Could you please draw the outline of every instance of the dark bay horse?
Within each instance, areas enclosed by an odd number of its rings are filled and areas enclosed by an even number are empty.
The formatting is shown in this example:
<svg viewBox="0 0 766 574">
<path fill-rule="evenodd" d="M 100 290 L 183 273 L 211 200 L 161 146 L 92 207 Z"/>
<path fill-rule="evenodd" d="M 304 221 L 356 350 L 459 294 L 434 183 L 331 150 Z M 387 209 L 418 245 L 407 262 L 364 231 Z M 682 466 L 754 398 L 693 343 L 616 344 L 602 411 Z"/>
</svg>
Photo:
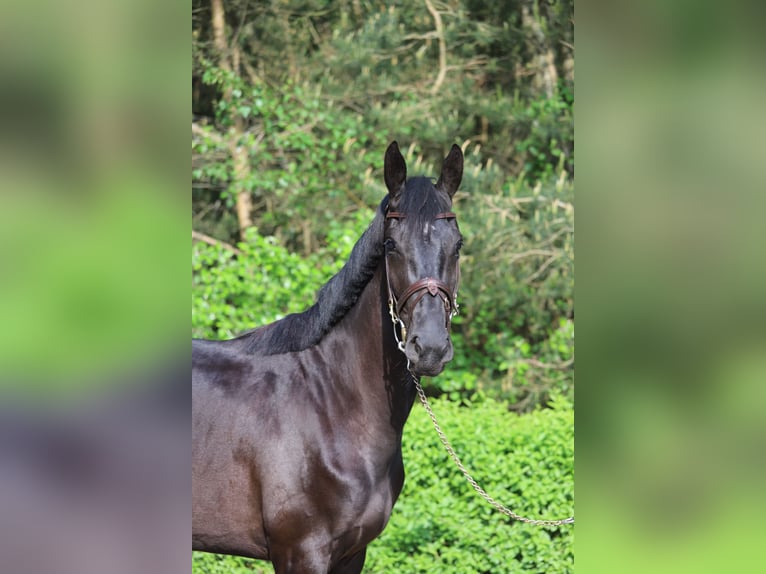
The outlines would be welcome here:
<svg viewBox="0 0 766 574">
<path fill-rule="evenodd" d="M 412 377 L 438 375 L 453 355 L 449 329 L 456 306 L 461 236 L 451 205 L 463 173 L 463 155 L 459 146 L 453 144 L 435 184 L 427 177 L 406 178 L 406 163 L 394 141 L 385 153 L 384 176 L 388 191 L 372 222 L 357 243 L 344 267 L 319 291 L 316 303 L 309 309 L 227 341 L 192 341 L 193 387 L 193 549 L 271 560 L 277 573 L 361 573 L 368 544 L 383 531 L 404 482 L 401 443 L 403 428 L 416 396 Z"/>
</svg>

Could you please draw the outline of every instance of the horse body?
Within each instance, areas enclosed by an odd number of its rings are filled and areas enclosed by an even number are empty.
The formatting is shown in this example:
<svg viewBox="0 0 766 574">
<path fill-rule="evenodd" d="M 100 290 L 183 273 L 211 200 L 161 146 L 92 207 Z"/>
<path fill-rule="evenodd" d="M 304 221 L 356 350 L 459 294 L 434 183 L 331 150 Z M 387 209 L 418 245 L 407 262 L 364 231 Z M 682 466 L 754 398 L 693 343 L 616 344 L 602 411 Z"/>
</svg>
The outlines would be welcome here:
<svg viewBox="0 0 766 574">
<path fill-rule="evenodd" d="M 336 560 L 360 550 L 381 532 L 404 482 L 400 434 L 414 399 L 413 385 L 406 385 L 406 362 L 393 343 L 375 348 L 374 334 L 393 327 L 383 320 L 383 311 L 373 293 L 381 287 L 378 279 L 371 281 L 356 306 L 343 321 L 318 344 L 304 351 L 270 356 L 247 356 L 225 344 L 195 341 L 193 397 L 194 405 L 194 546 L 198 549 L 280 561 L 280 557 L 300 545 L 304 554 L 316 554 Z M 348 338 L 344 326 L 363 313 L 367 327 L 359 337 Z M 222 348 L 227 358 L 226 376 L 220 376 Z M 212 364 L 207 357 L 209 345 L 217 349 Z M 347 354 L 363 356 L 363 361 L 346 361 Z"/>
<path fill-rule="evenodd" d="M 454 266 L 438 254 L 445 240 L 453 243 L 459 234 L 453 221 L 440 221 L 431 241 L 421 249 L 405 253 L 405 238 L 422 231 L 387 217 L 406 191 L 402 157 L 393 143 L 386 155 L 386 177 L 389 193 L 371 226 L 355 247 L 345 268 L 321 290 L 317 303 L 305 313 L 292 316 L 229 341 L 193 341 L 193 549 L 271 560 L 277 573 L 358 573 L 362 570 L 367 544 L 383 531 L 404 482 L 401 442 L 402 432 L 416 395 L 411 375 L 438 372 L 452 355 L 443 300 L 432 292 L 432 279 L 402 312 L 401 325 L 411 332 L 400 348 L 387 304 L 393 292 L 402 293 L 423 274 L 444 278 Z M 433 208 L 440 211 L 450 204 L 453 190 L 439 195 L 441 203 Z M 397 254 L 389 253 L 391 242 L 397 240 Z"/>
</svg>

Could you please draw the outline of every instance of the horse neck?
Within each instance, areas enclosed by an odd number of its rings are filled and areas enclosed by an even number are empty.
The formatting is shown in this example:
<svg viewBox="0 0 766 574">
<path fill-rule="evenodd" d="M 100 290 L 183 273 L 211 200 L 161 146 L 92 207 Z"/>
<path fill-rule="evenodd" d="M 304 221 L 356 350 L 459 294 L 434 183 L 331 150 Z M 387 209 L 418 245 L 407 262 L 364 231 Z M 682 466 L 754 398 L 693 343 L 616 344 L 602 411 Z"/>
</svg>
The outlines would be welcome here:
<svg viewBox="0 0 766 574">
<path fill-rule="evenodd" d="M 407 358 L 398 348 L 387 304 L 388 295 L 384 266 L 382 262 L 364 289 L 357 302 L 335 328 L 336 341 L 343 341 L 348 346 L 347 353 L 353 353 L 357 359 L 347 362 L 352 365 L 352 384 L 361 390 L 363 407 L 373 410 L 370 414 L 371 418 L 377 418 L 383 408 L 387 409 L 386 423 L 393 426 L 400 434 L 414 402 L 415 392 L 412 375 L 407 368 Z"/>
</svg>

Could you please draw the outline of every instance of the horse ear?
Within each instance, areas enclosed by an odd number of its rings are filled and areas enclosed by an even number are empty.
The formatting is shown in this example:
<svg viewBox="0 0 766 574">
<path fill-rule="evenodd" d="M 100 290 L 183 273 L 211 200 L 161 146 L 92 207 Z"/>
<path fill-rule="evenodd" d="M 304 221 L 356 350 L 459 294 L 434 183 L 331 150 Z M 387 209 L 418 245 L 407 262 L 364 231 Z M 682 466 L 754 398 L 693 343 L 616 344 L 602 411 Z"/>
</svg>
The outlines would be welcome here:
<svg viewBox="0 0 766 574">
<path fill-rule="evenodd" d="M 406 178 L 406 164 L 404 158 L 399 150 L 398 143 L 394 140 L 388 147 L 385 154 L 384 165 L 384 176 L 386 185 L 389 191 L 390 198 L 389 201 L 396 200 L 403 190 Z"/>
<path fill-rule="evenodd" d="M 449 153 L 443 163 L 441 174 L 437 182 L 436 187 L 448 193 L 449 197 L 453 197 L 461 182 L 463 171 L 463 154 L 461 149 L 457 144 L 453 144 Z"/>
</svg>

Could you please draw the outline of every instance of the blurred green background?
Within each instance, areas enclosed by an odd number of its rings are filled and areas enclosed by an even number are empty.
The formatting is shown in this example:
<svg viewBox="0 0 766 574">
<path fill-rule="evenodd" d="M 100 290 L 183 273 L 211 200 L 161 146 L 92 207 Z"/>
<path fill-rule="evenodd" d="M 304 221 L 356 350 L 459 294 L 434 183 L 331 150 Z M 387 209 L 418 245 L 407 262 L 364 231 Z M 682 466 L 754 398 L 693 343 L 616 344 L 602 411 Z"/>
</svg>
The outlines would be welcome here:
<svg viewBox="0 0 766 574">
<path fill-rule="evenodd" d="M 163 278 L 166 274 L 189 277 L 181 252 L 188 252 L 188 230 L 186 180 L 179 167 L 189 167 L 182 148 L 188 117 L 177 104 L 189 97 L 181 82 L 188 78 L 188 47 L 180 46 L 181 29 L 165 25 L 174 12 L 154 13 L 147 2 L 122 3 L 106 6 L 87 1 L 75 4 L 5 2 L 0 17 L 3 42 L 0 54 L 0 270 L 0 388 L 8 392 L 54 398 L 103 386 L 110 387 L 119 374 L 168 361 L 168 354 L 189 353 L 178 341 L 188 322 L 188 298 L 178 291 L 180 284 Z"/>
<path fill-rule="evenodd" d="M 578 3 L 578 112 L 576 122 L 578 153 L 577 285 L 578 323 L 577 462 L 578 572 L 748 572 L 761 570 L 766 474 L 766 354 L 764 329 L 766 280 L 763 253 L 766 246 L 764 160 L 766 117 L 762 103 L 766 79 L 760 57 L 763 48 L 762 11 L 755 3 L 676 2 Z"/>
</svg>

